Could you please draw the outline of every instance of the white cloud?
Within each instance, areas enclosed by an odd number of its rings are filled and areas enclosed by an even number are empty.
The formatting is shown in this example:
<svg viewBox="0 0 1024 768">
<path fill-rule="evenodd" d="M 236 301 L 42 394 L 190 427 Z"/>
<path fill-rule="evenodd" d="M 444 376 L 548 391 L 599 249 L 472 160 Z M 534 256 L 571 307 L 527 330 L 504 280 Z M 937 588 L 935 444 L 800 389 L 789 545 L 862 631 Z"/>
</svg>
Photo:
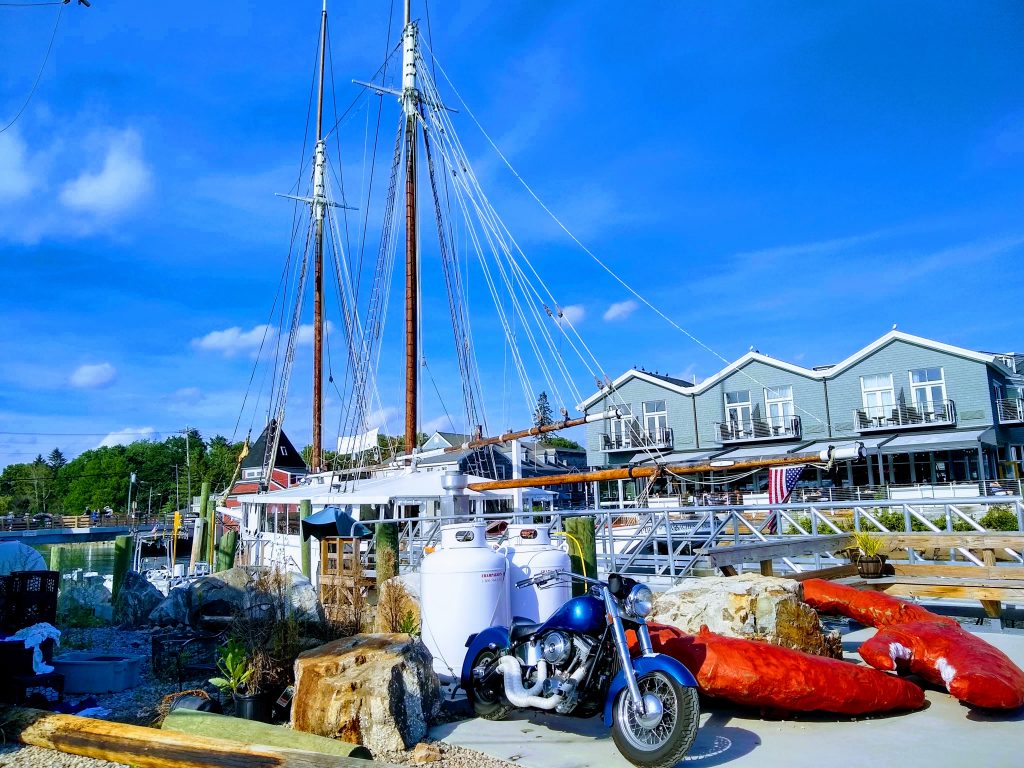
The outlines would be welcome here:
<svg viewBox="0 0 1024 768">
<path fill-rule="evenodd" d="M 102 167 L 96 172 L 83 172 L 78 177 L 63 184 L 59 195 L 60 203 L 74 211 L 106 218 L 114 217 L 131 209 L 147 195 L 151 187 L 151 172 L 143 158 L 141 137 L 134 129 L 113 132 L 100 140 L 107 145 Z"/>
<path fill-rule="evenodd" d="M 29 195 L 38 184 L 38 179 L 29 171 L 29 159 L 26 145 L 15 129 L 5 133 L 0 135 L 0 202 L 8 202 L 21 199 Z"/>
<path fill-rule="evenodd" d="M 432 435 L 435 431 L 457 431 L 453 426 L 451 417 L 447 415 L 442 415 L 421 423 L 420 430 L 428 435 Z"/>
<path fill-rule="evenodd" d="M 200 338 L 193 339 L 191 343 L 193 347 L 206 351 L 213 351 L 220 352 L 226 356 L 231 357 L 242 352 L 256 352 L 265 338 L 269 341 L 275 338 L 277 330 L 266 324 L 260 324 L 247 331 L 243 331 L 241 327 L 237 326 L 217 331 L 213 331 Z"/>
<path fill-rule="evenodd" d="M 308 346 L 313 344 L 313 324 L 299 325 L 296 341 L 297 345 L 302 346 Z M 334 330 L 334 325 L 330 320 L 325 323 L 326 334 L 331 334 Z"/>
<path fill-rule="evenodd" d="M 574 326 L 580 323 L 584 318 L 586 313 L 583 305 L 571 305 L 560 308 L 560 319 L 563 319 Z"/>
<path fill-rule="evenodd" d="M 604 321 L 614 321 L 623 320 L 629 317 L 638 307 L 637 301 L 629 300 L 617 302 L 610 305 L 603 315 Z"/>
<path fill-rule="evenodd" d="M 391 406 L 387 406 L 373 411 L 367 416 L 366 422 L 370 428 L 379 427 L 387 427 L 390 420 L 394 418 L 398 413 L 398 409 Z"/>
<path fill-rule="evenodd" d="M 116 368 L 109 363 L 105 362 L 97 364 L 88 364 L 78 367 L 71 375 L 69 379 L 71 386 L 81 389 L 92 389 L 99 388 L 109 385 L 116 376 Z"/>
<path fill-rule="evenodd" d="M 96 448 L 107 447 L 111 447 L 117 445 L 128 445 L 134 442 L 150 439 L 156 436 L 155 430 L 151 427 L 144 427 L 140 428 L 127 428 L 109 433 L 99 444 Z"/>
</svg>

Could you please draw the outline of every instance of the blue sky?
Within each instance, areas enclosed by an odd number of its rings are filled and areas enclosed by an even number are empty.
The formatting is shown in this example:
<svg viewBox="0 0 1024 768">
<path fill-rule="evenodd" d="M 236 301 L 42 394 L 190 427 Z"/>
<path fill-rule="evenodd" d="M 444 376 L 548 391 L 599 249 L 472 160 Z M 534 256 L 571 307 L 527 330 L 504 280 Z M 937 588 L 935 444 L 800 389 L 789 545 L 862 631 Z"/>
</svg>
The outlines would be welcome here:
<svg viewBox="0 0 1024 768">
<path fill-rule="evenodd" d="M 437 1 L 430 7 L 431 48 L 477 118 L 527 182 L 582 242 L 666 314 L 730 361 L 750 348 L 806 366 L 838 361 L 893 327 L 978 350 L 1024 349 L 1018 307 L 1024 284 L 1024 85 L 1024 8 L 1018 3 L 676 3 L 530 2 L 499 4 Z M 292 207 L 273 195 L 291 188 L 299 170 L 319 19 L 319 0 L 284 3 L 94 0 L 92 8 L 66 6 L 40 85 L 20 119 L 0 137 L 0 257 L 4 278 L 0 360 L 0 464 L 28 460 L 59 445 L 69 456 L 102 443 L 196 426 L 205 434 L 242 435 L 261 418 L 244 399 L 260 325 L 267 322 L 289 243 Z M 610 376 L 633 365 L 677 375 L 708 377 L 723 363 L 640 305 L 561 232 L 523 190 L 462 111 L 452 116 L 488 195 Z M 335 99 L 344 106 L 360 93 L 350 80 L 371 78 L 387 51 L 388 3 L 330 2 Z M 0 127 L 18 112 L 39 69 L 58 8 L 0 8 Z M 513 388 L 497 326 L 482 295 L 471 306 L 491 428 L 527 424 L 525 399 Z M 459 412 L 454 358 L 444 347 L 447 311 L 429 217 L 424 220 L 425 353 L 448 411 Z M 352 184 L 361 177 L 367 124 L 372 132 L 378 98 L 370 96 L 340 128 L 342 164 Z M 286 427 L 296 443 L 309 441 L 308 344 L 296 363 Z M 379 384 L 392 431 L 400 431 L 396 303 Z M 443 408 L 428 382 L 423 393 L 423 424 L 445 425 Z M 382 135 L 385 173 L 398 107 L 386 97 Z M 326 434 L 337 435 L 338 404 L 329 400 Z M 588 395 L 594 381 L 576 365 L 575 386 Z M 336 376 L 345 350 L 332 347 Z"/>
</svg>

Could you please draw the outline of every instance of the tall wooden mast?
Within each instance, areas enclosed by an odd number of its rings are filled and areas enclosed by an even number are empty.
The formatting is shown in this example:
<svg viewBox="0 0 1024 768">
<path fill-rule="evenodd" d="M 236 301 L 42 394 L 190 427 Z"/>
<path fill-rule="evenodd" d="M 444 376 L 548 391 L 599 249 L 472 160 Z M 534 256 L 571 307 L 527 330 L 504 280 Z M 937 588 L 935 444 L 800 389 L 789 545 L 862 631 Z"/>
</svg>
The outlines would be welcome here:
<svg viewBox="0 0 1024 768">
<path fill-rule="evenodd" d="M 327 6 L 324 0 L 321 25 L 318 100 L 316 120 L 316 138 L 314 168 L 313 208 L 315 220 L 314 269 L 313 373 L 312 440 L 310 463 L 313 472 L 322 470 L 323 340 L 324 303 L 323 298 L 323 233 L 326 203 L 325 184 L 325 143 L 322 136 L 322 125 L 327 19 Z"/>
<path fill-rule="evenodd" d="M 406 345 L 405 362 L 406 383 L 405 392 L 405 448 L 408 456 L 416 447 L 417 426 L 419 345 L 418 331 L 419 309 L 419 277 L 416 196 L 417 189 L 416 182 L 417 129 L 419 95 L 416 85 L 417 28 L 411 19 L 411 0 L 405 0 L 403 43 L 403 83 L 402 100 L 405 119 L 406 180 L 405 187 L 406 209 L 406 277 L 405 326 Z"/>
</svg>

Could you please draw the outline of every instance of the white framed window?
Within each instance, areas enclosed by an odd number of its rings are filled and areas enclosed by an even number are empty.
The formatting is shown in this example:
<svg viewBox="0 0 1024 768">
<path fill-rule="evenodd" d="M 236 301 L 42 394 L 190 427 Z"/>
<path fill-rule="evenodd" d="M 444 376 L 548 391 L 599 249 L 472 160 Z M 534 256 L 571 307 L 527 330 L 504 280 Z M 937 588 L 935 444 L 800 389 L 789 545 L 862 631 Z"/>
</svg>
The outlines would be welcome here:
<svg viewBox="0 0 1024 768">
<path fill-rule="evenodd" d="M 793 390 L 791 385 L 783 385 L 781 386 L 769 387 L 765 388 L 765 400 L 769 426 L 775 433 L 790 428 L 794 414 Z"/>
<path fill-rule="evenodd" d="M 610 436 L 613 447 L 631 447 L 633 443 L 633 437 L 636 433 L 636 423 L 635 418 L 632 413 L 631 405 L 625 404 L 618 406 L 621 416 L 610 421 Z"/>
<path fill-rule="evenodd" d="M 914 405 L 921 412 L 928 413 L 943 410 L 946 397 L 943 368 L 939 367 L 915 369 L 909 372 L 911 388 L 911 398 Z"/>
<path fill-rule="evenodd" d="M 877 374 L 861 376 L 862 400 L 865 411 L 868 418 L 878 420 L 890 418 L 892 410 L 895 406 L 895 397 L 892 374 Z"/>
<path fill-rule="evenodd" d="M 738 427 L 743 428 L 750 424 L 752 416 L 752 409 L 749 390 L 738 390 L 725 393 L 726 420 L 734 429 Z"/>
<path fill-rule="evenodd" d="M 667 431 L 668 427 L 666 403 L 664 400 L 644 401 L 642 405 L 645 429 L 649 437 L 657 441 L 662 441 L 666 439 Z"/>
<path fill-rule="evenodd" d="M 244 469 L 242 473 L 243 479 L 250 480 L 255 480 L 260 478 L 262 474 L 261 469 L 257 468 L 252 469 Z"/>
</svg>

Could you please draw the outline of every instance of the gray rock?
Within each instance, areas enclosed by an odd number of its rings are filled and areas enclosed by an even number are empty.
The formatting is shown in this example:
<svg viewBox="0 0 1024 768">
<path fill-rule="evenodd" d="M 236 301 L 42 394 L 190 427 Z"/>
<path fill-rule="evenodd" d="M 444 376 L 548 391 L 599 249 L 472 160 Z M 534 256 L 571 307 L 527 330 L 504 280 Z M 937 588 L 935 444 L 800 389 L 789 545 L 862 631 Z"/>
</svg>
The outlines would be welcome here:
<svg viewBox="0 0 1024 768">
<path fill-rule="evenodd" d="M 801 601 L 803 585 L 793 580 L 750 574 L 729 577 L 706 577 L 685 579 L 666 592 L 657 596 L 650 621 L 671 625 L 689 633 L 697 633 L 701 626 L 724 636 L 767 641 L 777 645 L 819 655 L 841 658 L 842 650 L 838 638 L 823 632 L 816 612 Z"/>
<path fill-rule="evenodd" d="M 58 600 L 58 613 L 65 614 L 76 609 L 88 609 L 95 612 L 99 609 L 111 606 L 112 596 L 110 590 L 105 587 L 102 582 L 81 582 L 64 580 L 60 588 Z"/>
<path fill-rule="evenodd" d="M 264 618 L 273 620 L 289 617 L 305 622 L 318 622 L 323 620 L 323 610 L 313 584 L 301 574 L 290 572 L 279 577 L 266 568 L 247 566 L 233 568 L 200 579 L 189 586 L 189 623 L 194 626 L 243 614 L 255 619 Z"/>
<path fill-rule="evenodd" d="M 139 627 L 148 623 L 149 617 L 153 610 L 165 599 L 158 589 L 154 586 L 142 575 L 133 571 L 128 571 L 113 605 L 113 619 L 115 624 L 127 627 Z"/>
<path fill-rule="evenodd" d="M 167 597 L 160 602 L 149 615 L 149 622 L 162 627 L 181 625 L 190 625 L 190 593 L 188 587 L 180 587 L 171 590 Z"/>
</svg>

